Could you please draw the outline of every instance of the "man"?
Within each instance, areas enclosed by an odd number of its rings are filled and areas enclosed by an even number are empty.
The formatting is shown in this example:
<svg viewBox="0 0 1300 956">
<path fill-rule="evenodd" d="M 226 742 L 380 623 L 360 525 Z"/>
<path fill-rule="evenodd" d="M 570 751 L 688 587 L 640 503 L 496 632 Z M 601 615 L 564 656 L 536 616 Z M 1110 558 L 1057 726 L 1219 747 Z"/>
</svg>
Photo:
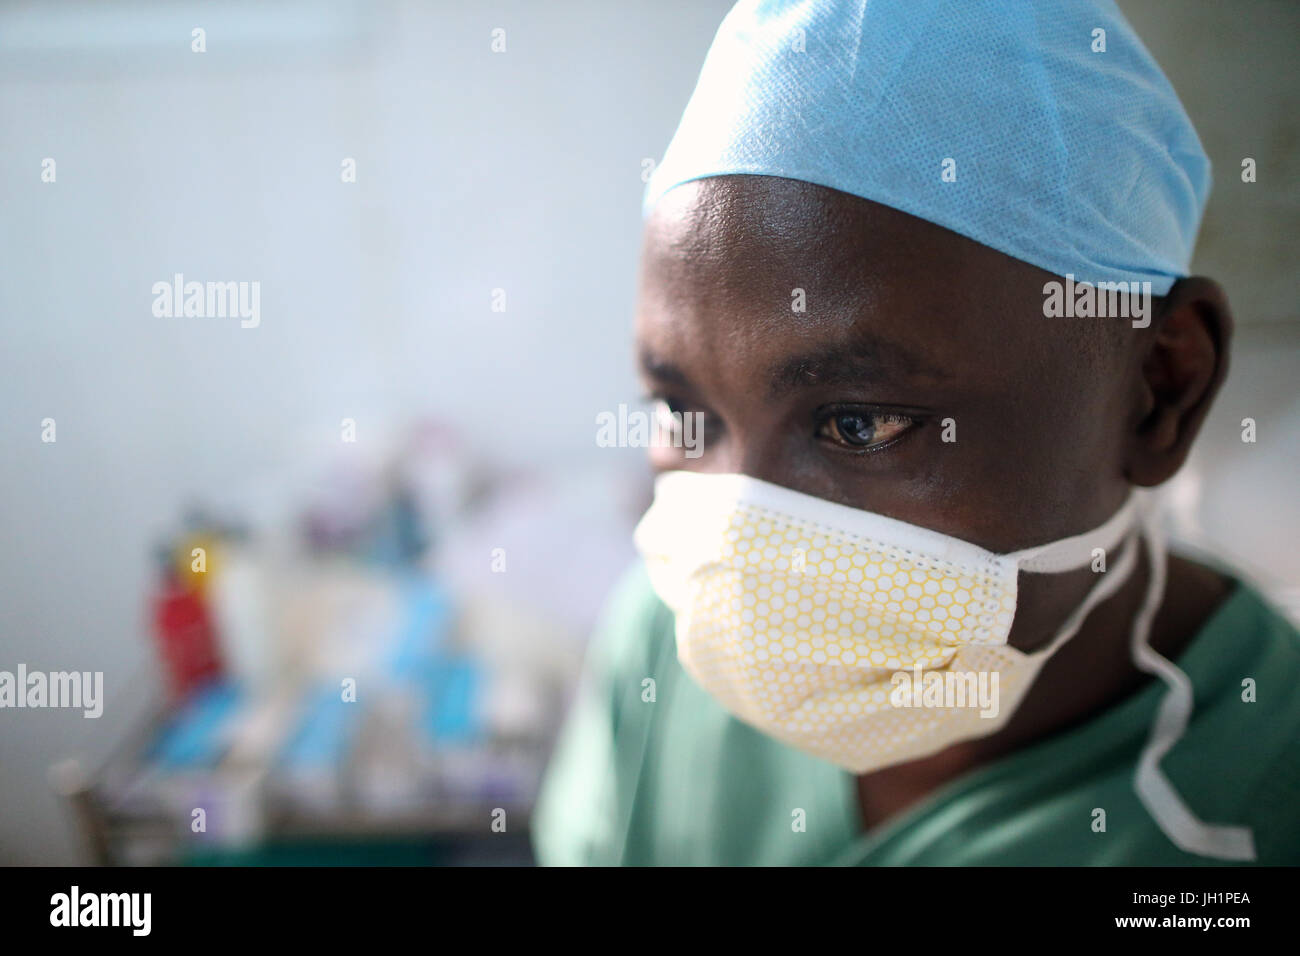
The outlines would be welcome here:
<svg viewBox="0 0 1300 956">
<path fill-rule="evenodd" d="M 703 455 L 656 448 L 657 501 L 636 532 L 644 559 L 613 599 L 538 805 L 535 844 L 543 864 L 1211 864 L 1300 862 L 1299 698 L 1300 636 L 1232 573 L 1166 554 L 1152 493 L 1181 467 L 1225 373 L 1233 319 L 1222 289 L 1186 271 L 1209 184 L 1209 164 L 1174 92 L 1112 3 L 1072 1 L 983 5 L 914 1 L 742 3 L 723 22 L 676 135 L 648 187 L 637 335 L 643 379 L 668 412 L 703 422 Z"/>
</svg>

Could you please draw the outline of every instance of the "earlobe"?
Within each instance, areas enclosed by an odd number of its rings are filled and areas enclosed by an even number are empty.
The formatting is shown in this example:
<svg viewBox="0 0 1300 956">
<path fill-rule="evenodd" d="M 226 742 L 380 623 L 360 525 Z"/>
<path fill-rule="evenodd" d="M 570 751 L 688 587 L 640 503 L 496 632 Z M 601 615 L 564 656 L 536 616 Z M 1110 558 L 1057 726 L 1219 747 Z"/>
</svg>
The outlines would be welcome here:
<svg viewBox="0 0 1300 956">
<path fill-rule="evenodd" d="M 1133 436 L 1133 449 L 1128 468 L 1128 479 L 1139 486 L 1157 486 L 1172 477 L 1183 464 L 1213 400 L 1227 372 L 1229 345 L 1234 324 L 1227 298 L 1220 286 L 1209 278 L 1193 277 L 1177 281 L 1165 298 L 1159 314 L 1150 331 L 1141 365 L 1142 418 Z"/>
</svg>

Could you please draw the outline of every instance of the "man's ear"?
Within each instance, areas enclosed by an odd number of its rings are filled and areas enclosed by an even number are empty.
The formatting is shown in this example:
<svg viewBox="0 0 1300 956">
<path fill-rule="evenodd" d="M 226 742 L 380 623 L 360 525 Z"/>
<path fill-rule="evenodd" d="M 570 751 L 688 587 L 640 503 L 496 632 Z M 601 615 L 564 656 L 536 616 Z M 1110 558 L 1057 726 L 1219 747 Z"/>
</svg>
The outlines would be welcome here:
<svg viewBox="0 0 1300 956">
<path fill-rule="evenodd" d="M 1133 438 L 1126 477 L 1138 486 L 1156 486 L 1171 478 L 1184 463 L 1209 408 L 1227 372 L 1229 348 L 1234 323 L 1227 297 L 1218 283 L 1200 276 L 1178 280 L 1164 299 L 1159 316 L 1154 320 L 1141 367 L 1141 419 Z"/>
</svg>

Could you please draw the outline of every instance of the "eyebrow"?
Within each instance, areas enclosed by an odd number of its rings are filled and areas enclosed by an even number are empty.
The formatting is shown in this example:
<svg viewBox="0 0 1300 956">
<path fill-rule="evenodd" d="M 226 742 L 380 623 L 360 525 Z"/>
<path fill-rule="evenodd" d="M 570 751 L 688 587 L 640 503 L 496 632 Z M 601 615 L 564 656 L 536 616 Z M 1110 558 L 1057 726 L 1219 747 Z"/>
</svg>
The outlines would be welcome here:
<svg viewBox="0 0 1300 956">
<path fill-rule="evenodd" d="M 948 379 L 950 374 L 931 365 L 907 349 L 878 338 L 872 337 L 849 346 L 824 348 L 818 351 L 789 358 L 774 366 L 769 373 L 769 397 L 778 398 L 798 389 L 819 386 L 849 386 L 881 381 L 892 383 L 907 381 Z"/>
<path fill-rule="evenodd" d="M 647 347 L 640 347 L 638 351 L 638 358 L 641 369 L 647 375 L 663 383 L 677 385 L 683 387 L 692 387 L 693 383 L 681 368 L 674 363 L 663 358 L 653 352 Z"/>
<path fill-rule="evenodd" d="M 844 347 L 830 347 L 786 359 L 771 367 L 768 373 L 770 398 L 777 399 L 802 388 L 852 386 L 874 381 L 898 382 L 902 380 L 943 380 L 951 378 L 951 374 L 924 362 L 919 356 L 895 344 L 873 336 Z M 661 382 L 687 388 L 694 387 L 688 375 L 676 364 L 651 351 L 647 346 L 638 350 L 639 363 L 645 374 Z"/>
</svg>

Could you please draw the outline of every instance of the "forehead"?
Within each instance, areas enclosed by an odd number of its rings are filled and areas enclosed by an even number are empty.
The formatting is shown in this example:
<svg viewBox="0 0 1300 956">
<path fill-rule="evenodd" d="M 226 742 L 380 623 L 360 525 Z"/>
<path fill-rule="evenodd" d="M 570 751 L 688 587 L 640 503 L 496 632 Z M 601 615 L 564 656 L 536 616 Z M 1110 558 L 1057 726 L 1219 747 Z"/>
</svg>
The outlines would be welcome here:
<svg viewBox="0 0 1300 956">
<path fill-rule="evenodd" d="M 850 349 L 870 345 L 900 362 L 909 357 L 939 368 L 957 369 L 988 363 L 996 354 L 1004 368 L 1016 353 L 1032 358 L 1061 335 L 1044 320 L 1042 285 L 1054 276 L 933 224 L 879 204 L 810 183 L 767 176 L 725 176 L 680 185 L 660 201 L 647 225 L 642 261 L 638 334 L 643 350 L 672 355 L 675 360 L 696 350 L 723 350 L 740 361 L 744 355 L 805 352 L 811 349 Z"/>
</svg>

